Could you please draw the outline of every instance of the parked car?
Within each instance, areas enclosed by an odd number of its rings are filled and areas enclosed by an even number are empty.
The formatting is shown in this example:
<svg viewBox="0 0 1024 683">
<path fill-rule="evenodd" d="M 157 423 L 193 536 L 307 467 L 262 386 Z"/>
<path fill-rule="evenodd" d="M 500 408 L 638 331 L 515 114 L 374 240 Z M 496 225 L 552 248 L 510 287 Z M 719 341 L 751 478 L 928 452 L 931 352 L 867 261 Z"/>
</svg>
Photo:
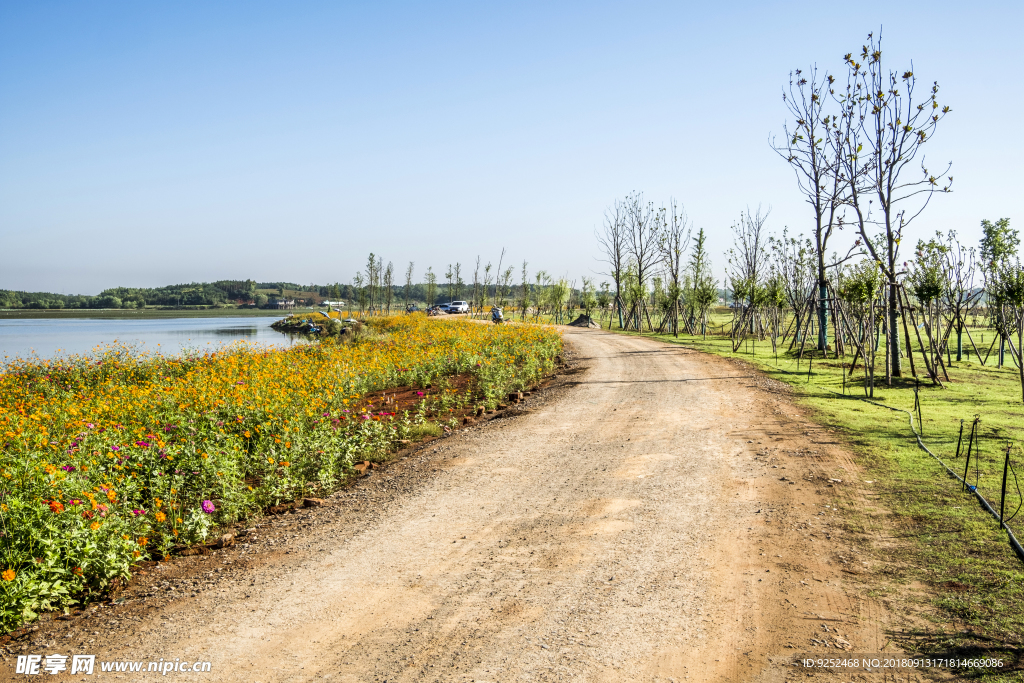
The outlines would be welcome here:
<svg viewBox="0 0 1024 683">
<path fill-rule="evenodd" d="M 413 313 L 418 312 L 421 310 L 417 304 L 408 304 L 406 307 L 406 312 L 409 313 Z"/>
<path fill-rule="evenodd" d="M 435 309 L 439 310 L 443 313 L 449 313 L 449 304 L 439 304 L 435 306 Z"/>
<path fill-rule="evenodd" d="M 452 301 L 448 306 L 448 313 L 455 314 L 468 313 L 469 309 L 469 304 L 465 301 Z"/>
</svg>

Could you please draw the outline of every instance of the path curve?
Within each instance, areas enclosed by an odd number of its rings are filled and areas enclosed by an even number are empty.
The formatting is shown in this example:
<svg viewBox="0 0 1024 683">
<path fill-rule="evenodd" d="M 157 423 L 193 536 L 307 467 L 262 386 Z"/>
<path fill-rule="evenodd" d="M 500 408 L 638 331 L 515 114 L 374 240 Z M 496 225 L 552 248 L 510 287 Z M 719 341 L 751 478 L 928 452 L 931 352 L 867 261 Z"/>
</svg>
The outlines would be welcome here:
<svg viewBox="0 0 1024 683">
<path fill-rule="evenodd" d="M 830 634 L 862 652 L 878 652 L 885 616 L 833 561 L 835 531 L 809 509 L 828 497 L 807 480 L 839 461 L 785 459 L 814 441 L 809 426 L 782 397 L 757 385 L 749 371 L 723 360 L 643 338 L 570 328 L 564 333 L 580 368 L 560 397 L 528 414 L 467 429 L 429 446 L 417 486 L 393 498 L 360 527 L 319 517 L 271 561 L 236 574 L 221 590 L 183 597 L 141 617 L 113 619 L 115 626 L 71 651 L 99 651 L 98 658 L 210 660 L 214 675 L 173 674 L 179 680 L 256 681 L 619 681 L 784 680 L 793 670 L 784 664 L 787 653 Z M 131 680 L 161 680 L 161 675 L 126 674 Z"/>
</svg>

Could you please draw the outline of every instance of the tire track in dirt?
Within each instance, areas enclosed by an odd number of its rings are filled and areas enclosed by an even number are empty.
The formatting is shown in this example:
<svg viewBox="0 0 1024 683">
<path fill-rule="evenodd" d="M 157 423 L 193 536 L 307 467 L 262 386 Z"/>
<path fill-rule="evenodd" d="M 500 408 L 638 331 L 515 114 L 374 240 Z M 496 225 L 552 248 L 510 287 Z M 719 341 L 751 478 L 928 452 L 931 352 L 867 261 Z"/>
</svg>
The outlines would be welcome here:
<svg viewBox="0 0 1024 683">
<path fill-rule="evenodd" d="M 287 548 L 229 576 L 218 594 L 208 591 L 153 609 L 69 651 L 96 653 L 102 659 L 213 661 L 213 675 L 174 674 L 181 680 L 256 681 L 782 681 L 795 674 L 786 657 L 797 652 L 879 652 L 889 618 L 882 605 L 865 598 L 865 573 L 836 558 L 857 553 L 831 510 L 836 486 L 860 479 L 854 462 L 838 446 L 815 444 L 811 427 L 778 386 L 724 360 L 646 339 L 571 328 L 564 333 L 585 371 L 572 375 L 562 396 L 525 415 L 470 428 L 429 446 L 417 462 L 425 466 L 414 482 L 367 514 L 319 518 Z M 358 485 L 387 487 L 392 479 L 376 475 Z M 334 495 L 329 503 L 342 509 L 352 493 Z M 159 680 L 158 674 L 133 674 L 131 680 Z M 51 633 L 36 642 L 66 637 Z"/>
</svg>

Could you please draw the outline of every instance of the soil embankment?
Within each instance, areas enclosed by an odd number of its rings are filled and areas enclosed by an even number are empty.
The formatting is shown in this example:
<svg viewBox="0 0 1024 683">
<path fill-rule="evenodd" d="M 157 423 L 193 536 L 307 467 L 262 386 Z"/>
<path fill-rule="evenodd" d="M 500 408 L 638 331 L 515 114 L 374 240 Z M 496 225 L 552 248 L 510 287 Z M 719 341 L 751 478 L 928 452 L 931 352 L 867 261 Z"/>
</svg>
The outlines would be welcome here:
<svg viewBox="0 0 1024 683">
<path fill-rule="evenodd" d="M 844 451 L 788 402 L 783 386 L 738 369 L 724 360 L 644 339 L 585 329 L 565 331 L 577 365 L 556 389 L 531 398 L 522 414 L 467 428 L 383 469 L 312 509 L 270 519 L 231 546 L 202 557 L 180 559 L 149 571 L 124 602 L 66 622 L 49 621 L 10 652 L 97 654 L 97 659 L 211 661 L 213 674 L 172 674 L 180 680 L 255 681 L 630 681 L 782 681 L 796 673 L 786 660 L 797 652 L 881 652 L 888 618 L 881 605 L 866 597 L 872 574 L 834 508 L 838 501 L 863 498 L 870 489 Z M 119 674 L 129 680 L 161 680 L 159 674 Z"/>
</svg>

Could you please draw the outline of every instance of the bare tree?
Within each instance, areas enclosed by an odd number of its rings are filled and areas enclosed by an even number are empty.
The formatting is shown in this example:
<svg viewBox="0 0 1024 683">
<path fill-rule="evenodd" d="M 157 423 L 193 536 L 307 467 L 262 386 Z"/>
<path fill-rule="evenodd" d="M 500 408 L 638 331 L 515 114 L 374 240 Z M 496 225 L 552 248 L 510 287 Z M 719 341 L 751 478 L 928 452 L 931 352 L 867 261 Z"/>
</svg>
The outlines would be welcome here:
<svg viewBox="0 0 1024 683">
<path fill-rule="evenodd" d="M 788 228 L 784 228 L 781 238 L 770 238 L 770 245 L 773 256 L 773 268 L 781 280 L 786 301 L 794 314 L 795 338 L 799 336 L 808 306 L 808 297 L 816 282 L 815 253 L 812 242 L 801 235 L 794 237 L 788 236 Z"/>
<path fill-rule="evenodd" d="M 384 271 L 383 278 L 383 293 L 384 303 L 387 312 L 390 316 L 393 299 L 394 270 L 392 262 L 389 261 Z"/>
<path fill-rule="evenodd" d="M 499 259 L 499 263 L 495 273 L 495 283 L 494 306 L 498 305 L 498 290 L 501 285 L 503 272 L 501 268 L 506 250 L 507 249 L 503 248 Z"/>
<path fill-rule="evenodd" d="M 870 34 L 857 59 L 851 53 L 844 56 L 850 73 L 844 111 L 849 120 L 848 126 L 859 128 L 856 140 L 845 134 L 839 138 L 845 156 L 862 154 L 862 145 L 867 145 L 868 153 L 863 163 L 866 181 L 864 188 L 877 203 L 881 216 L 876 223 L 884 231 L 877 240 L 869 234 L 863 212 L 858 208 L 858 226 L 865 250 L 880 266 L 888 288 L 887 313 L 887 332 L 890 364 L 886 377 L 902 375 L 898 320 L 899 310 L 898 279 L 902 274 L 899 250 L 905 228 L 924 211 L 935 192 L 950 192 L 952 175 L 941 186 L 938 178 L 929 172 L 921 155 L 919 177 L 913 174 L 911 166 L 918 158 L 925 143 L 932 138 L 938 124 L 950 110 L 948 106 L 940 107 L 937 98 L 939 86 L 934 81 L 927 96 L 915 101 L 916 78 L 912 67 L 900 74 L 883 67 L 881 39 Z M 861 201 L 861 192 L 851 192 L 851 201 Z M 858 176 L 848 176 L 853 187 L 857 185 Z M 951 166 L 949 163 L 940 176 L 945 176 Z"/>
<path fill-rule="evenodd" d="M 425 275 L 427 304 L 428 308 L 435 305 L 437 296 L 437 275 L 432 271 L 432 267 L 428 267 Z"/>
<path fill-rule="evenodd" d="M 414 266 L 414 262 L 410 261 L 405 274 L 406 275 L 404 295 L 405 301 L 404 301 L 407 311 L 410 302 L 413 284 Z"/>
<path fill-rule="evenodd" d="M 644 201 L 643 194 L 634 192 L 626 197 L 624 201 L 626 224 L 627 252 L 635 267 L 637 291 L 643 293 L 645 289 L 646 282 L 659 260 L 660 224 L 657 213 L 652 203 Z M 642 326 L 642 320 L 638 310 L 635 318 L 638 331 Z"/>
<path fill-rule="evenodd" d="M 524 321 L 526 320 L 527 309 L 530 304 L 530 299 L 528 265 L 528 263 L 525 259 L 522 264 L 521 273 L 521 299 L 520 319 Z"/>
<path fill-rule="evenodd" d="M 453 270 L 455 290 L 455 299 L 457 300 L 461 299 L 461 294 L 464 283 L 461 273 L 462 268 L 460 263 L 456 263 Z"/>
<path fill-rule="evenodd" d="M 763 212 L 759 205 L 757 211 L 752 214 L 749 209 L 741 214 L 739 222 L 733 225 L 734 245 L 727 254 L 730 280 L 735 294 L 741 292 L 741 296 L 746 299 L 749 306 L 754 307 L 756 300 L 758 287 L 763 284 L 767 274 L 770 254 L 769 247 L 769 237 L 765 224 L 771 208 Z"/>
<path fill-rule="evenodd" d="M 967 325 L 967 318 L 980 302 L 983 294 L 983 289 L 975 285 L 976 265 L 976 253 L 974 249 L 966 247 L 960 243 L 955 231 L 950 230 L 946 237 L 946 249 L 945 253 L 947 279 L 944 290 L 945 307 L 950 317 L 949 327 L 956 332 L 956 359 L 959 363 L 963 358 L 963 336 L 965 329 L 970 337 Z M 971 341 L 976 353 L 977 348 Z"/>
<path fill-rule="evenodd" d="M 492 265 L 489 261 L 484 268 L 483 292 L 481 310 L 486 304 L 489 294 L 491 283 L 491 275 Z"/>
<path fill-rule="evenodd" d="M 837 123 L 834 115 L 825 111 L 826 104 L 834 101 L 826 91 L 834 85 L 834 77 L 825 73 L 819 81 L 817 67 L 811 67 L 807 78 L 800 69 L 790 74 L 789 89 L 783 93 L 783 99 L 795 122 L 791 131 L 788 123 L 784 125 L 785 144 L 776 144 L 773 138 L 770 143 L 774 150 L 788 162 L 794 171 L 800 189 L 813 212 L 815 221 L 813 235 L 818 297 L 818 349 L 824 351 L 829 347 L 828 330 L 829 314 L 826 254 L 828 242 L 836 228 L 842 225 L 842 208 L 847 199 L 848 187 L 845 176 L 841 171 L 841 145 L 837 144 L 833 133 Z"/>
<path fill-rule="evenodd" d="M 368 310 L 372 315 L 376 298 L 376 288 L 380 264 L 380 260 L 372 253 L 370 253 L 366 267 L 366 273 L 365 284 Z"/>
<path fill-rule="evenodd" d="M 473 296 L 471 304 L 470 317 L 473 317 L 473 313 L 480 307 L 479 286 L 480 256 L 477 255 L 473 278 Z"/>
<path fill-rule="evenodd" d="M 616 201 L 605 213 L 604 224 L 601 231 L 595 231 L 595 235 L 603 253 L 603 262 L 607 264 L 609 271 L 602 273 L 612 278 L 615 288 L 615 305 L 617 310 L 620 328 L 623 326 L 622 295 L 622 285 L 627 265 L 626 226 L 625 211 L 622 202 Z"/>
<path fill-rule="evenodd" d="M 511 292 L 511 284 L 514 271 L 514 266 L 509 266 L 503 271 L 499 272 L 496 285 L 498 302 L 499 307 L 504 308 L 506 305 L 506 298 Z"/>
<path fill-rule="evenodd" d="M 678 338 L 678 326 L 680 302 L 682 295 L 682 282 L 685 256 L 689 245 L 691 226 L 684 207 L 671 198 L 668 210 L 663 210 L 661 217 L 662 225 L 658 247 L 668 278 L 667 294 L 673 334 Z"/>
<path fill-rule="evenodd" d="M 365 281 L 361 273 L 357 273 L 353 276 L 352 287 L 356 295 L 359 307 L 359 313 L 362 314 L 366 307 L 367 303 L 367 291 L 368 287 L 365 285 Z"/>
</svg>

